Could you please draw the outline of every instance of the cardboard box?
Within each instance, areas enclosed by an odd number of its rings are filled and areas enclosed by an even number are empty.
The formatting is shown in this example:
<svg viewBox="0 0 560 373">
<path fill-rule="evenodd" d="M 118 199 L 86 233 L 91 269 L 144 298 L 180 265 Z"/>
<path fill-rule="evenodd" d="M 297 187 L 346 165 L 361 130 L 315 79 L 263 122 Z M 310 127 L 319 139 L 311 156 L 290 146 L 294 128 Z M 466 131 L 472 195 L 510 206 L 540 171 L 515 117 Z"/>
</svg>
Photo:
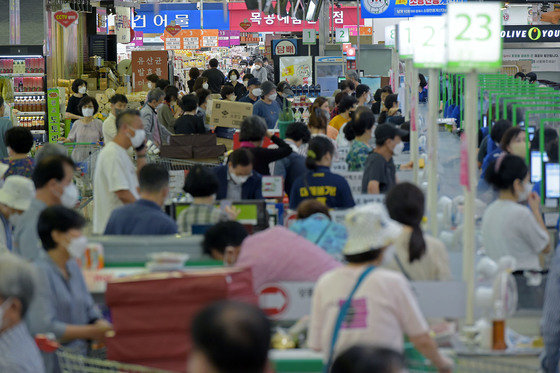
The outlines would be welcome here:
<svg viewBox="0 0 560 373">
<path fill-rule="evenodd" d="M 193 147 L 191 146 L 164 145 L 163 145 L 160 147 L 161 153 L 161 157 L 167 158 L 178 159 L 193 159 Z"/>
<path fill-rule="evenodd" d="M 89 91 L 97 90 L 98 89 L 97 82 L 97 78 L 88 78 L 86 79 L 87 87 Z"/>
<path fill-rule="evenodd" d="M 215 145 L 211 146 L 200 146 L 193 147 L 193 156 L 195 159 L 212 158 L 216 158 L 224 155 L 226 151 L 225 145 Z"/>
<path fill-rule="evenodd" d="M 253 111 L 253 105 L 249 103 L 236 102 L 225 100 L 213 100 L 212 113 L 210 117 L 210 125 L 217 126 L 235 128 L 239 128 L 243 120 L 247 117 L 252 115 Z"/>
<path fill-rule="evenodd" d="M 216 145 L 216 135 L 208 133 L 209 134 L 199 134 L 177 135 L 172 135 L 169 141 L 170 145 L 179 146 L 212 146 Z"/>
<path fill-rule="evenodd" d="M 106 78 L 100 78 L 99 81 L 99 90 L 104 91 L 108 88 L 108 79 Z"/>
</svg>

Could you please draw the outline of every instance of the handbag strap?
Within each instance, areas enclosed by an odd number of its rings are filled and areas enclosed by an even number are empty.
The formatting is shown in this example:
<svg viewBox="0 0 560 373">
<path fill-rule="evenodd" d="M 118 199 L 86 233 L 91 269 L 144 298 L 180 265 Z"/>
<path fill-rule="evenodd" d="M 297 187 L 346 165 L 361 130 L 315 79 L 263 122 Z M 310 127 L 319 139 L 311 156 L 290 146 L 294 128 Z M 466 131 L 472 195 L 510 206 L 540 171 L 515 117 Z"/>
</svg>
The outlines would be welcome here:
<svg viewBox="0 0 560 373">
<path fill-rule="evenodd" d="M 341 306 L 335 325 L 332 336 L 331 343 L 329 351 L 327 363 L 323 370 L 324 373 L 328 373 L 330 369 L 333 362 L 335 346 L 338 338 L 339 332 L 341 328 L 348 311 L 351 305 L 352 300 L 356 292 L 363 281 L 367 276 L 370 273 L 377 267 L 373 266 L 368 266 L 362 273 L 356 282 L 345 303 Z"/>
<path fill-rule="evenodd" d="M 394 257 L 398 266 L 403 274 L 407 279 L 410 283 L 412 280 L 411 278 L 405 269 L 398 255 L 395 252 Z"/>
</svg>

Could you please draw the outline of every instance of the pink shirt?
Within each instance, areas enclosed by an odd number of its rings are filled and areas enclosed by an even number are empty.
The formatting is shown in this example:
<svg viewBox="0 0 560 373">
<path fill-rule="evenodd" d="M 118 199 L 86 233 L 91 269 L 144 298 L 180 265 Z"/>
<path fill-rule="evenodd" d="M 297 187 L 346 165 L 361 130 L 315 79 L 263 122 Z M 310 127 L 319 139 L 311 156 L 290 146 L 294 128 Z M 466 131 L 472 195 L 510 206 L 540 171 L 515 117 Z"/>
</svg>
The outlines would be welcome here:
<svg viewBox="0 0 560 373">
<path fill-rule="evenodd" d="M 243 243 L 236 266 L 252 268 L 254 287 L 257 292 L 264 284 L 280 281 L 315 281 L 324 273 L 332 269 L 340 267 L 340 263 L 335 260 L 321 248 L 302 237 L 281 226 L 277 226 L 248 237 Z"/>
<path fill-rule="evenodd" d="M 365 344 L 388 348 L 401 352 L 404 350 L 404 335 L 413 336 L 418 336 L 429 331 L 428 325 L 423 316 L 406 278 L 400 273 L 382 268 L 377 268 L 366 277 L 354 295 L 346 320 L 342 325 L 335 348 L 335 355 L 354 345 Z M 340 307 L 347 299 L 357 280 L 365 268 L 345 266 L 334 270 L 322 276 L 316 284 L 313 295 L 310 327 L 308 341 L 309 347 L 327 354 L 330 348 L 333 329 L 337 319 Z"/>
</svg>

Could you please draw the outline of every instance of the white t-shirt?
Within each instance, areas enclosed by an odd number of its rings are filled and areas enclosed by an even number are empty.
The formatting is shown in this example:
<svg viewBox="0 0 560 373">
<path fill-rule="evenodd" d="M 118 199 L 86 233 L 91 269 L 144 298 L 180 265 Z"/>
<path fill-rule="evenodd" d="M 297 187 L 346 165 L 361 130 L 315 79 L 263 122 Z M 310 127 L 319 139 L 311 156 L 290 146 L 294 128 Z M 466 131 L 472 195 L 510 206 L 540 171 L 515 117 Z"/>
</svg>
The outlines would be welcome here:
<svg viewBox="0 0 560 373">
<path fill-rule="evenodd" d="M 511 255 L 516 259 L 517 263 L 516 269 L 541 269 L 538 254 L 544 250 L 549 241 L 549 233 L 540 226 L 528 207 L 512 201 L 499 199 L 488 206 L 484 214 L 482 222 L 482 242 L 488 256 L 495 261 L 506 255 Z"/>
<path fill-rule="evenodd" d="M 116 117 L 111 113 L 110 113 L 106 120 L 103 123 L 102 129 L 104 141 L 104 143 L 108 143 L 114 140 L 115 136 L 117 135 L 116 122 Z"/>
<path fill-rule="evenodd" d="M 137 199 L 139 198 L 138 187 L 138 181 L 136 173 L 136 169 L 126 150 L 114 142 L 109 142 L 101 151 L 98 157 L 94 177 L 93 202 L 93 232 L 100 234 L 104 232 L 106 225 L 113 210 L 123 205 L 115 192 L 122 190 L 129 190 Z"/>
<path fill-rule="evenodd" d="M 429 331 L 428 325 L 421 312 L 408 282 L 402 274 L 383 268 L 377 268 L 364 279 L 353 298 L 352 305 L 348 311 L 346 319 L 340 330 L 335 349 L 335 355 L 356 344 L 365 344 L 389 348 L 400 352 L 404 351 L 404 335 L 413 336 L 418 336 Z M 344 304 L 365 267 L 352 267 L 346 266 L 331 271 L 325 274 L 318 280 L 313 294 L 311 320 L 308 342 L 310 348 L 322 351 L 326 356 L 330 348 L 333 330 L 337 319 L 340 307 Z"/>
</svg>

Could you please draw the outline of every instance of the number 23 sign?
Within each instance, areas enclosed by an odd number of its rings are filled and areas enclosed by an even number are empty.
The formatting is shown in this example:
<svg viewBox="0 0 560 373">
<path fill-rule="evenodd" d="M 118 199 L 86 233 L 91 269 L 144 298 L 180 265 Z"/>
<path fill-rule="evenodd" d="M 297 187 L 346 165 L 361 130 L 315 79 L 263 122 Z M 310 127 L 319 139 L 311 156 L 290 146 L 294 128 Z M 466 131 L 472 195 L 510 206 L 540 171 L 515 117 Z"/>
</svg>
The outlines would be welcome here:
<svg viewBox="0 0 560 373">
<path fill-rule="evenodd" d="M 501 3 L 482 3 L 449 3 L 447 14 L 447 33 L 448 69 L 458 71 L 465 71 L 470 69 L 485 70 L 494 70 L 501 67 L 502 57 L 502 41 L 500 36 L 501 28 Z"/>
</svg>

